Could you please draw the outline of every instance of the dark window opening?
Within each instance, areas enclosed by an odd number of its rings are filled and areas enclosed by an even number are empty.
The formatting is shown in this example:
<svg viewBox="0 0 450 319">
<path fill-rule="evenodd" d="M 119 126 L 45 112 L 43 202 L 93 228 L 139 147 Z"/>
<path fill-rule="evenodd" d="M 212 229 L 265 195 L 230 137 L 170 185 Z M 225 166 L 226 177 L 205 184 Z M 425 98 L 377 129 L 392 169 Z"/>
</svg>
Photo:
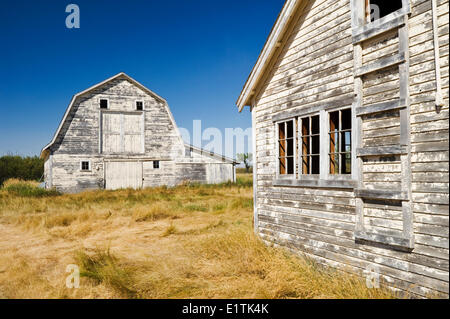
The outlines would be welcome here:
<svg viewBox="0 0 450 319">
<path fill-rule="evenodd" d="M 302 158 L 302 174 L 306 175 L 313 174 L 320 174 L 320 118 L 318 114 L 317 116 L 307 117 L 301 119 L 299 125 L 301 125 L 301 137 L 300 139 L 302 144 L 301 148 L 302 152 L 301 160 Z"/>
<path fill-rule="evenodd" d="M 330 129 L 329 133 L 330 139 L 329 153 L 330 165 L 330 174 L 351 174 L 352 159 L 351 161 L 352 154 L 351 133 L 351 122 L 352 118 L 351 109 L 346 109 L 329 113 L 329 121 Z"/>
<path fill-rule="evenodd" d="M 402 8 L 402 0 L 388 0 L 390 1 L 382 0 L 369 0 L 365 3 L 371 6 L 366 11 L 366 15 L 370 15 L 370 19 L 369 17 L 367 17 L 368 21 L 372 22 L 376 20 L 384 17 Z"/>
<path fill-rule="evenodd" d="M 84 171 L 89 171 L 90 169 L 90 162 L 88 161 L 82 161 L 81 164 L 81 170 Z"/>
<path fill-rule="evenodd" d="M 160 167 L 160 162 L 158 161 L 153 161 L 153 168 L 155 169 L 159 169 Z"/>
<path fill-rule="evenodd" d="M 295 143 L 295 128 L 294 119 L 286 122 L 280 123 L 278 124 L 279 144 L 279 173 L 282 175 L 289 175 L 294 174 L 295 150 L 294 151 Z"/>
<path fill-rule="evenodd" d="M 100 99 L 100 108 L 103 109 L 107 109 L 108 107 L 108 100 L 104 99 Z"/>
<path fill-rule="evenodd" d="M 143 102 L 141 101 L 137 101 L 136 104 L 136 108 L 138 111 L 142 111 L 143 109 Z"/>
</svg>

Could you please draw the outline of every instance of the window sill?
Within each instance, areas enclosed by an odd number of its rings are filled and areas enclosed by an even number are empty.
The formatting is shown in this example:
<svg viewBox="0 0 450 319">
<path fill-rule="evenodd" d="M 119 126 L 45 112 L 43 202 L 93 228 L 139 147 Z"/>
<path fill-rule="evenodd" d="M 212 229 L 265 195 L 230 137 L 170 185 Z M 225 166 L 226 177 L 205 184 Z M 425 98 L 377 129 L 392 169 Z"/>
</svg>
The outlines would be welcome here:
<svg viewBox="0 0 450 319">
<path fill-rule="evenodd" d="M 408 238 L 404 236 L 400 233 L 399 236 L 392 236 L 381 234 L 377 234 L 364 231 L 355 231 L 355 240 L 357 240 L 377 243 L 394 247 L 407 250 L 412 250 L 414 247 L 414 238 Z"/>
<path fill-rule="evenodd" d="M 322 188 L 348 189 L 353 189 L 357 187 L 357 181 L 353 180 L 327 180 L 321 179 L 309 180 L 287 179 L 275 179 L 273 182 L 273 186 L 299 187 Z"/>
<path fill-rule="evenodd" d="M 359 27 L 353 30 L 353 43 L 355 44 L 372 38 L 381 34 L 400 27 L 405 24 L 405 16 L 411 13 L 410 6 L 407 6 L 382 18 L 378 20 Z"/>
</svg>

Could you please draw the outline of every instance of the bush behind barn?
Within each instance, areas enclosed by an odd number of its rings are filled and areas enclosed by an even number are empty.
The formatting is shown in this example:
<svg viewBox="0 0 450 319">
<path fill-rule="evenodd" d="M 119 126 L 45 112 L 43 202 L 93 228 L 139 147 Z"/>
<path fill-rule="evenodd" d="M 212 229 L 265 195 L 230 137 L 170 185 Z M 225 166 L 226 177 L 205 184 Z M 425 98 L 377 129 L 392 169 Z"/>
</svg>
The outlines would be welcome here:
<svg viewBox="0 0 450 319">
<path fill-rule="evenodd" d="M 11 155 L 8 155 L 0 157 L 0 186 L 8 179 L 14 178 L 24 180 L 33 180 L 38 181 L 42 177 L 44 170 L 44 160 L 39 158 L 38 156 L 28 157 L 15 156 Z"/>
</svg>

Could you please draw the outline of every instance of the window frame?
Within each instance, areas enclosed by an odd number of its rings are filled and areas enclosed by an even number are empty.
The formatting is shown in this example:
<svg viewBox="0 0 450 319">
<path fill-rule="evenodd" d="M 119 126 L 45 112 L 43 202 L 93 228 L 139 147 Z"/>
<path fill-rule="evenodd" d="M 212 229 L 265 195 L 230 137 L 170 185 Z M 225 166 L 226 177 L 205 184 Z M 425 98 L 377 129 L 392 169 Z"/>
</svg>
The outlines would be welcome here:
<svg viewBox="0 0 450 319">
<path fill-rule="evenodd" d="M 91 161 L 89 160 L 81 160 L 80 163 L 80 171 L 83 172 L 92 172 Z M 83 163 L 88 163 L 88 169 L 83 169 Z"/>
<path fill-rule="evenodd" d="M 160 161 L 159 160 L 155 160 L 151 162 L 153 163 L 152 165 L 153 169 L 159 169 L 161 168 L 160 163 Z"/>
<path fill-rule="evenodd" d="M 109 98 L 99 98 L 98 103 L 100 111 L 101 110 L 109 110 L 110 108 L 110 103 Z M 101 105 L 101 101 L 104 100 L 107 102 L 107 106 L 106 108 L 102 108 Z"/>
<path fill-rule="evenodd" d="M 297 156 L 297 117 L 289 118 L 279 121 L 275 122 L 276 144 L 276 179 L 296 179 Z M 280 150 L 279 124 L 285 124 L 285 132 L 287 131 L 287 127 L 286 123 L 293 121 L 293 134 L 292 138 L 293 142 L 293 156 L 282 156 L 286 159 L 292 157 L 294 170 L 293 174 L 280 174 L 280 160 L 281 159 L 279 150 Z M 287 141 L 287 137 L 283 140 Z"/>
<path fill-rule="evenodd" d="M 357 159 L 356 151 L 358 147 L 358 137 L 361 133 L 358 128 L 359 124 L 356 116 L 354 104 L 342 103 L 337 102 L 338 106 L 330 105 L 317 105 L 304 110 L 287 110 L 272 116 L 275 132 L 275 154 L 276 168 L 275 177 L 273 181 L 274 186 L 288 186 L 319 188 L 330 188 L 353 189 L 357 186 L 359 166 Z M 340 110 L 351 109 L 351 174 L 330 174 L 330 160 L 328 154 L 330 146 L 329 129 L 330 131 L 329 114 Z M 320 147 L 320 155 L 319 164 L 320 174 L 301 174 L 300 168 L 301 159 L 300 140 L 301 136 L 299 131 L 300 119 L 307 117 L 311 117 L 319 115 Z M 278 124 L 289 121 L 295 121 L 296 138 L 294 140 L 294 151 L 295 155 L 294 174 L 280 174 L 279 150 L 279 135 Z"/>
<path fill-rule="evenodd" d="M 297 175 L 299 180 L 317 180 L 321 178 L 322 142 L 322 133 L 321 129 L 323 124 L 320 112 L 314 112 L 316 113 L 305 114 L 307 115 L 297 117 L 297 123 L 298 127 L 297 138 L 299 147 L 298 148 L 298 162 L 299 164 L 297 168 Z M 309 118 L 309 131 L 307 137 L 312 141 L 312 136 L 319 136 L 319 174 L 303 174 L 303 147 L 300 148 L 300 140 L 302 146 L 303 146 L 303 137 L 302 131 L 300 128 L 300 123 L 303 124 L 303 119 Z M 320 117 L 319 118 L 319 134 L 312 134 L 312 117 L 316 116 Z M 311 153 L 306 156 L 318 156 Z M 310 169 L 312 168 L 312 163 L 309 163 Z M 309 147 L 311 152 L 312 142 Z"/>
<path fill-rule="evenodd" d="M 355 159 L 353 157 L 355 151 L 353 142 L 354 128 L 352 109 L 351 107 L 343 107 L 337 109 L 327 110 L 327 137 L 326 136 L 327 142 L 327 172 L 329 176 L 340 176 L 344 178 L 346 176 L 352 176 L 354 172 L 353 171 L 353 163 Z M 331 136 L 332 134 L 330 125 L 331 121 L 331 113 L 336 113 L 334 112 L 339 112 L 339 128 L 337 131 L 339 143 L 339 149 L 341 144 L 341 138 L 340 134 L 343 132 L 350 131 L 350 152 L 343 152 L 340 150 L 337 152 L 330 152 L 331 140 Z M 350 174 L 341 173 L 341 160 L 340 155 L 350 153 L 351 165 L 351 170 Z M 350 123 L 351 127 L 350 130 L 346 129 L 342 129 L 342 112 L 346 110 L 350 110 Z M 338 167 L 339 173 L 335 174 L 330 172 L 331 168 L 331 154 L 338 154 Z"/>
<path fill-rule="evenodd" d="M 136 100 L 135 103 L 135 111 L 139 112 L 143 112 L 144 110 L 144 101 L 142 100 Z M 143 109 L 139 110 L 137 105 L 138 103 L 142 103 L 142 108 Z"/>
<path fill-rule="evenodd" d="M 352 29 L 353 37 L 363 34 L 363 33 L 373 31 L 379 28 L 383 29 L 383 27 L 404 16 L 411 13 L 411 9 L 410 0 L 402 0 L 402 8 L 391 13 L 377 20 L 369 22 L 367 20 L 367 12 L 366 1 L 358 0 L 351 0 L 352 24 Z M 393 28 L 396 26 L 389 26 L 389 28 Z M 370 0 L 368 2 L 370 5 Z"/>
</svg>

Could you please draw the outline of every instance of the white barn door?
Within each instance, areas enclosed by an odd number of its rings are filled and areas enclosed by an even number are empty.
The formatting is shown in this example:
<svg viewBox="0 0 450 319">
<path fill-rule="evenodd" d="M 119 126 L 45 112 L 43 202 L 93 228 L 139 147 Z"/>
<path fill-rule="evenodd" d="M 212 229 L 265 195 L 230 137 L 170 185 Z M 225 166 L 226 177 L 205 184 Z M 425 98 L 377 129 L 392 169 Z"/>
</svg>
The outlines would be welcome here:
<svg viewBox="0 0 450 319">
<path fill-rule="evenodd" d="M 127 153 L 128 154 L 140 154 L 144 153 L 144 124 L 143 120 L 144 118 L 142 114 L 109 112 L 102 112 L 101 139 L 101 152 L 107 154 Z"/>
<path fill-rule="evenodd" d="M 142 170 L 142 162 L 122 161 L 118 162 L 106 162 L 106 169 L 105 173 L 106 185 L 106 189 L 111 190 L 121 189 L 128 188 L 138 189 L 142 188 L 143 171 Z"/>
</svg>

